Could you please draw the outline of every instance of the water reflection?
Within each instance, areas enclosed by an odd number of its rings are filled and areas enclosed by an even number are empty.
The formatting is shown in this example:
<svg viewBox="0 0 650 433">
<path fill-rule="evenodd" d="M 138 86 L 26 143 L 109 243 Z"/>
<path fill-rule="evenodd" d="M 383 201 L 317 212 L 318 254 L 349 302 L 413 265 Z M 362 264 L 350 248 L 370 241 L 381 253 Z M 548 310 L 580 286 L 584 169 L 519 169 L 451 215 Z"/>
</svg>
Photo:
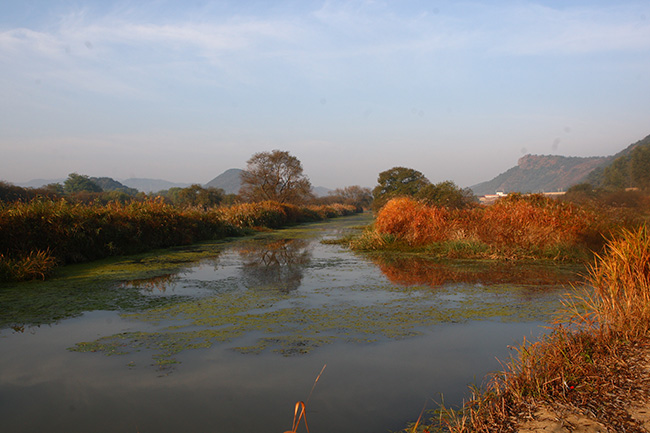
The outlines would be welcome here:
<svg viewBox="0 0 650 433">
<path fill-rule="evenodd" d="M 24 333 L 25 331 L 25 326 L 23 325 L 11 325 L 10 328 L 16 333 Z"/>
<path fill-rule="evenodd" d="M 154 277 L 137 279 L 131 280 L 124 282 L 120 285 L 120 288 L 134 288 L 151 294 L 156 292 L 163 294 L 167 292 L 168 286 L 172 285 L 179 281 L 180 277 L 178 273 L 171 273 Z"/>
<path fill-rule="evenodd" d="M 324 346 L 339 342 L 359 344 L 376 343 L 413 337 L 432 327 L 444 324 L 486 320 L 515 323 L 542 320 L 559 308 L 558 287 L 529 284 L 492 284 L 460 283 L 437 286 L 434 291 L 425 287 L 387 284 L 386 279 L 376 268 L 362 261 L 353 266 L 350 254 L 348 266 L 341 266 L 340 258 L 329 254 L 325 247 L 314 244 L 314 260 L 306 242 L 266 242 L 264 249 L 246 245 L 224 256 L 224 260 L 214 271 L 213 275 L 228 271 L 228 267 L 239 269 L 240 277 L 256 284 L 238 284 L 232 277 L 208 283 L 219 289 L 206 296 L 190 296 L 157 308 L 122 314 L 123 318 L 146 326 L 146 331 L 132 330 L 77 344 L 68 350 L 80 352 L 102 352 L 108 355 L 133 354 L 149 348 L 158 368 L 166 374 L 181 362 L 178 356 L 194 349 L 207 349 L 218 345 L 245 354 L 279 353 L 284 356 L 304 355 Z M 431 272 L 412 272 L 408 261 L 398 261 L 383 269 L 398 269 L 412 277 L 408 281 L 433 281 L 429 273 L 447 275 L 455 272 L 425 261 L 418 264 Z M 177 293 L 185 284 L 191 287 L 195 284 L 195 273 L 188 271 L 176 288 Z M 238 254 L 245 263 L 232 261 Z"/>
<path fill-rule="evenodd" d="M 448 263 L 414 257 L 393 257 L 395 256 L 374 256 L 373 261 L 381 271 L 391 282 L 404 286 L 422 286 L 437 287 L 457 283 L 482 284 L 488 285 L 497 284 L 533 285 L 537 287 L 566 285 L 573 284 L 581 279 L 578 270 L 573 267 L 546 266 L 542 265 L 534 266 L 529 265 L 525 266 L 501 262 L 492 263 L 486 262 L 462 262 Z"/>
<path fill-rule="evenodd" d="M 529 336 L 535 324 L 477 323 L 444 327 L 417 339 L 404 339 L 385 344 L 362 345 L 334 344 L 309 356 L 289 359 L 275 356 L 244 356 L 232 351 L 209 350 L 195 351 L 184 358 L 187 367 L 170 376 L 161 378 L 138 369 L 123 367 L 130 361 L 146 365 L 148 361 L 145 353 L 135 353 L 127 358 L 115 356 L 108 357 L 84 356 L 59 349 L 62 343 L 90 338 L 98 332 L 116 332 L 128 326 L 115 315 L 100 311 L 44 330 L 25 344 L 23 335 L 2 339 L 3 355 L 0 359 L 0 394 L 4 397 L 0 409 L 3 432 L 151 432 L 164 433 L 208 431 L 230 433 L 247 431 L 284 432 L 291 428 L 295 401 L 306 399 L 316 376 L 324 364 L 329 364 L 308 403 L 309 431 L 373 433 L 399 430 L 417 417 L 424 401 L 439 401 L 440 393 L 444 393 L 446 403 L 453 404 L 463 398 L 467 382 L 499 367 L 496 358 L 507 359 L 507 347 L 523 335 Z"/>
<path fill-rule="evenodd" d="M 302 283 L 305 268 L 310 264 L 312 253 L 308 242 L 302 239 L 281 239 L 262 242 L 248 242 L 237 248 L 242 261 L 242 276 L 248 288 L 278 290 L 284 294 L 297 289 Z"/>
</svg>

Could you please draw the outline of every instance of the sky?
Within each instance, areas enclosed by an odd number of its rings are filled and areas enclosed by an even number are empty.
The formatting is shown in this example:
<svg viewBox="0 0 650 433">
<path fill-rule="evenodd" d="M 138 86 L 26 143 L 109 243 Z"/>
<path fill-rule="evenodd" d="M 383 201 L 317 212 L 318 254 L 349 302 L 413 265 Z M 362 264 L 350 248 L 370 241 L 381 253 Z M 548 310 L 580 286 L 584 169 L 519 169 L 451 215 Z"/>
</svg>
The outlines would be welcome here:
<svg viewBox="0 0 650 433">
<path fill-rule="evenodd" d="M 397 165 L 419 170 L 432 182 L 451 180 L 463 188 L 488 180 L 510 168 L 525 154 L 588 156 L 611 155 L 650 134 L 650 3 L 646 0 L 593 0 L 395 1 L 365 0 L 335 1 L 69 0 L 1 0 L 0 5 L 0 180 L 18 183 L 37 178 L 58 179 L 74 172 L 96 177 L 165 179 L 174 182 L 205 183 L 229 168 L 244 168 L 253 153 L 284 149 L 299 159 L 313 185 L 334 188 L 356 185 L 374 187 L 379 173 Z"/>
</svg>

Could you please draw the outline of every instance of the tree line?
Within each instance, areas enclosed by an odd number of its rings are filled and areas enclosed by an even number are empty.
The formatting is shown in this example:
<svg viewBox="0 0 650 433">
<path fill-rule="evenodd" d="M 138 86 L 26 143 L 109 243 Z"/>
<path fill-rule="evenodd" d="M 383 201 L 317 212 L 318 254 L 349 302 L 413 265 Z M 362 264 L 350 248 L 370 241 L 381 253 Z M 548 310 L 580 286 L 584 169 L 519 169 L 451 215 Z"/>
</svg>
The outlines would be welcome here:
<svg viewBox="0 0 650 433">
<path fill-rule="evenodd" d="M 352 205 L 360 209 L 367 209 L 372 201 L 371 190 L 357 185 L 333 190 L 325 197 L 316 197 L 308 177 L 304 174 L 300 160 L 286 151 L 275 150 L 254 154 L 247 162 L 247 167 L 241 178 L 242 186 L 238 194 L 226 194 L 223 189 L 193 184 L 184 188 L 176 187 L 148 194 L 126 186 L 110 178 L 98 178 L 71 172 L 63 183 L 52 183 L 39 188 L 24 188 L 0 180 L 0 202 L 8 203 L 21 201 L 25 202 L 36 198 L 55 199 L 64 198 L 72 202 L 105 204 L 111 202 L 127 203 L 133 201 L 141 201 L 157 197 L 161 198 L 167 203 L 182 207 L 201 207 L 205 209 L 218 206 L 267 201 L 274 201 L 282 204 L 303 205 L 307 204 L 322 205 L 337 203 Z"/>
<path fill-rule="evenodd" d="M 336 189 L 324 197 L 315 197 L 310 179 L 304 174 L 301 161 L 287 151 L 275 150 L 256 153 L 247 161 L 247 167 L 241 177 L 242 185 L 238 194 L 225 194 L 222 189 L 194 184 L 184 188 L 176 187 L 147 195 L 110 178 L 96 178 L 72 172 L 62 184 L 56 183 L 39 188 L 24 188 L 0 181 L 0 202 L 28 201 L 37 197 L 53 199 L 64 198 L 76 202 L 97 203 L 141 201 L 154 197 L 162 197 L 167 203 L 182 207 L 196 207 L 209 208 L 217 206 L 266 201 L 297 205 L 308 204 L 329 204 L 338 203 L 355 206 L 359 209 L 379 209 L 392 198 L 400 196 L 410 196 L 429 204 L 453 208 L 464 208 L 477 202 L 469 188 L 461 189 L 450 181 L 433 184 L 420 171 L 403 167 L 394 167 L 379 174 L 378 183 L 374 190 L 356 185 Z"/>
</svg>

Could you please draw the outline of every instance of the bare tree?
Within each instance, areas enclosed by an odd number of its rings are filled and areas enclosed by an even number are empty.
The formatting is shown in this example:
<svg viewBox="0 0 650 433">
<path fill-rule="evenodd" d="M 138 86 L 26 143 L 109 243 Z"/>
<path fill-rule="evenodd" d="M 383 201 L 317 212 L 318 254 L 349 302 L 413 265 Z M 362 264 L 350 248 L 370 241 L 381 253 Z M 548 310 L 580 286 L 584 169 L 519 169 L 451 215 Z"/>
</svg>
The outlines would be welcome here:
<svg viewBox="0 0 650 433">
<path fill-rule="evenodd" d="M 366 188 L 356 185 L 343 188 L 337 188 L 336 190 L 329 192 L 329 195 L 332 199 L 345 204 L 353 205 L 360 209 L 368 208 L 372 202 L 373 198 L 371 188 Z"/>
<path fill-rule="evenodd" d="M 241 174 L 242 184 L 240 195 L 248 201 L 258 201 L 271 200 L 283 203 L 299 204 L 312 197 L 310 180 L 303 173 L 301 162 L 287 151 L 273 150 L 274 151 L 255 153 L 247 162 L 247 170 Z"/>
</svg>

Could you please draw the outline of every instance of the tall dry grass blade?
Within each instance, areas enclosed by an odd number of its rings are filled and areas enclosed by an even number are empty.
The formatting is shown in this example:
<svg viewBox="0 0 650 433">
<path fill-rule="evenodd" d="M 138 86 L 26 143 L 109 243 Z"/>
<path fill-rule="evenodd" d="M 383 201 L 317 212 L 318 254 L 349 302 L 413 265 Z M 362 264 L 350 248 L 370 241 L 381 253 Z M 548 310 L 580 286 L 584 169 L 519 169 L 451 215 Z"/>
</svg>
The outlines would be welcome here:
<svg viewBox="0 0 650 433">
<path fill-rule="evenodd" d="M 411 430 L 411 433 L 416 433 L 417 431 L 417 427 L 418 427 L 426 408 L 426 401 L 421 412 L 419 416 Z"/>
<path fill-rule="evenodd" d="M 306 419 L 306 406 L 304 402 L 300 401 L 296 403 L 294 411 L 294 416 L 292 428 L 290 431 L 286 431 L 285 433 L 296 433 L 301 420 L 304 419 L 304 422 L 307 433 L 309 433 L 309 430 Z"/>
<path fill-rule="evenodd" d="M 314 382 L 311 389 L 308 397 L 306 401 L 306 404 L 310 402 L 309 401 L 316 385 L 318 382 L 322 374 L 326 367 L 326 365 L 325 363 L 321 370 Z"/>
<path fill-rule="evenodd" d="M 285 432 L 286 433 L 296 433 L 297 429 L 300 424 L 301 419 L 304 419 L 304 424 L 307 431 L 309 433 L 309 430 L 306 419 L 306 406 L 309 401 L 318 382 L 322 374 L 326 367 L 326 364 L 325 364 L 316 378 L 313 384 L 307 399 L 306 402 L 300 401 L 296 403 L 294 410 L 294 417 L 293 421 L 292 430 Z"/>
</svg>

